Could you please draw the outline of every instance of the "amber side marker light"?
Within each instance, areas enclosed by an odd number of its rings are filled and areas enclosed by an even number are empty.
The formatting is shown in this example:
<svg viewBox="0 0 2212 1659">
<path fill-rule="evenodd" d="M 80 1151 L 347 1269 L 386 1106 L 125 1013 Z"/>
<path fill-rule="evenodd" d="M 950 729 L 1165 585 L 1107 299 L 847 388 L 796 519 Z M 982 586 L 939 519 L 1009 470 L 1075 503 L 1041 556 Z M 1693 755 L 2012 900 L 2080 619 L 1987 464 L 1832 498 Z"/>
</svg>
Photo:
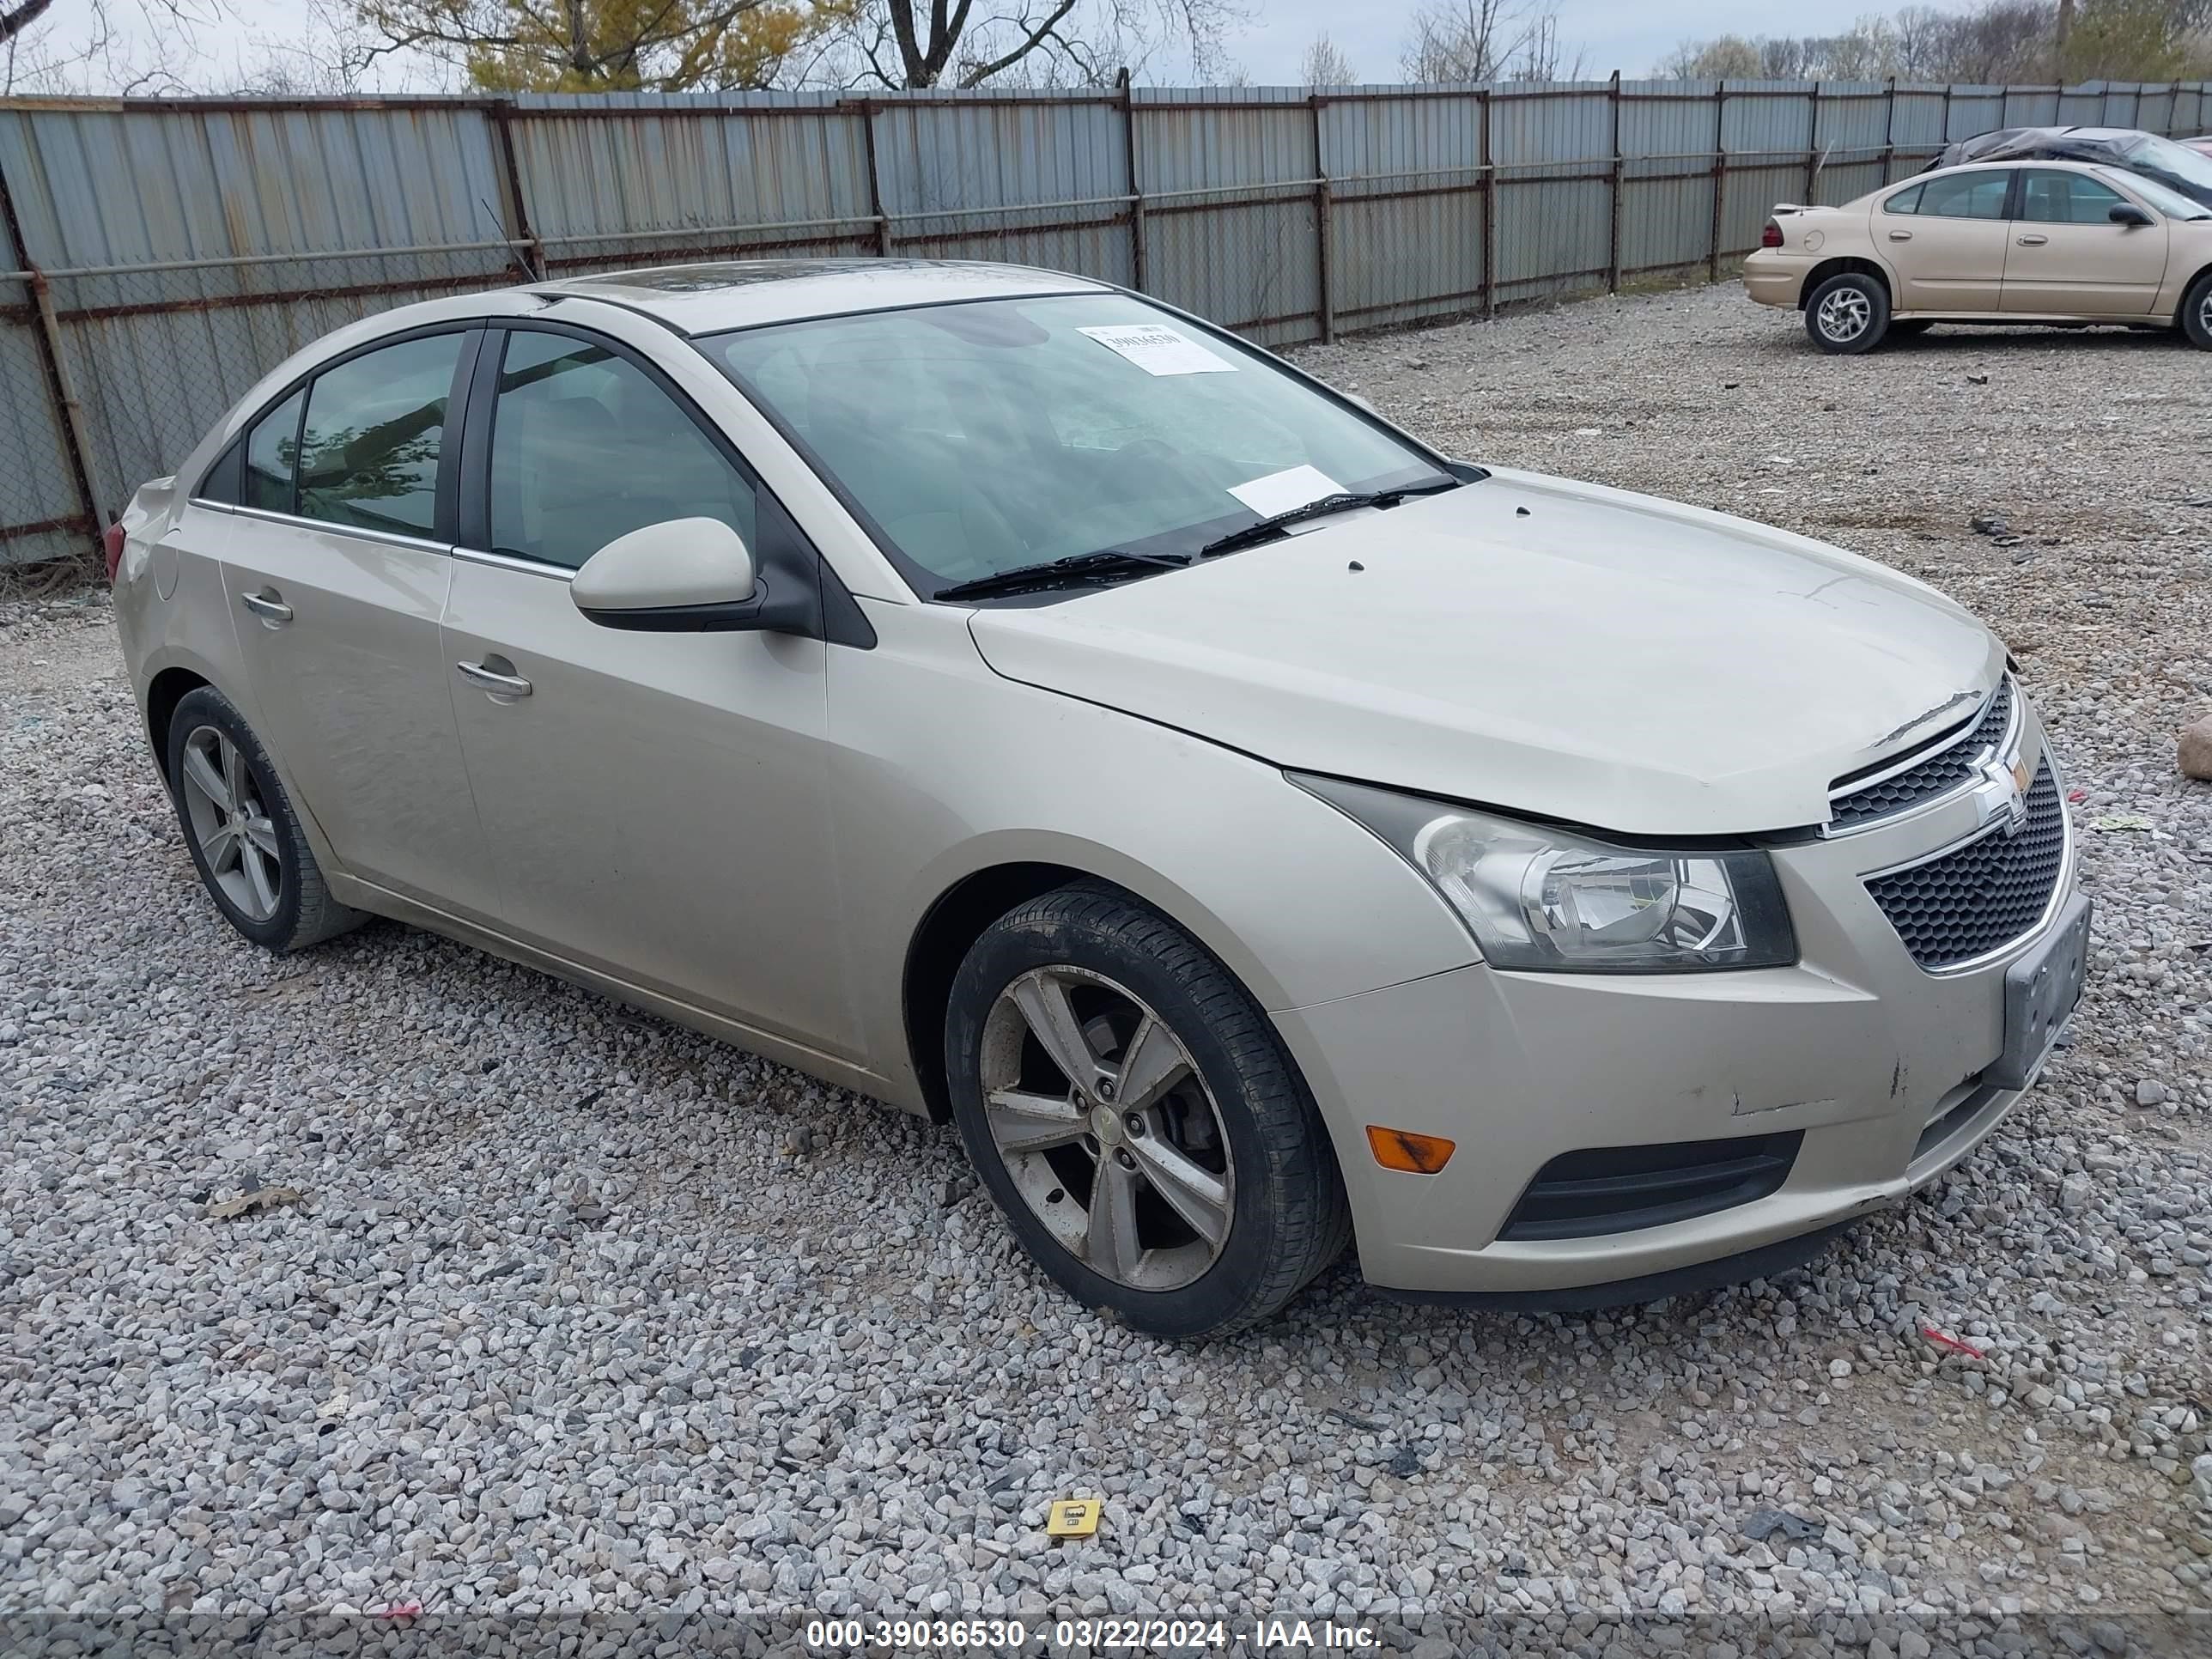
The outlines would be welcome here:
<svg viewBox="0 0 2212 1659">
<path fill-rule="evenodd" d="M 1433 1175 L 1443 1170 L 1455 1151 L 1455 1143 L 1449 1139 L 1370 1125 L 1365 1130 L 1374 1159 L 1383 1168 L 1406 1172 Z"/>
</svg>

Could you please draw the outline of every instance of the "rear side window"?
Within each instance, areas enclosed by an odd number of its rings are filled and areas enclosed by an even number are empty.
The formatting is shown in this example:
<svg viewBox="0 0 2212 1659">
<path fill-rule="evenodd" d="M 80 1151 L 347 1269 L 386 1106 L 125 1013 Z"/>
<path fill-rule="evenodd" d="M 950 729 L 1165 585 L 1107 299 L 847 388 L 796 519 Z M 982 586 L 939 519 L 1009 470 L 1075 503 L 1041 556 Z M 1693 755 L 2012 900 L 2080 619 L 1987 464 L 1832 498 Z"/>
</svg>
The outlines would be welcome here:
<svg viewBox="0 0 2212 1659">
<path fill-rule="evenodd" d="M 1928 181 L 1922 186 L 1923 193 L 1917 212 L 1921 216 L 1987 220 L 2002 220 L 2012 174 L 2006 170 L 1956 174 Z"/>
<path fill-rule="evenodd" d="M 346 361 L 324 373 L 311 384 L 297 458 L 297 513 L 336 525 L 422 537 L 434 531 L 437 483 L 449 397 L 464 335 L 451 333 L 400 342 Z"/>
<path fill-rule="evenodd" d="M 641 368 L 605 348 L 569 336 L 518 330 L 507 335 L 493 420 L 489 484 L 490 532 L 495 551 L 574 569 L 609 542 L 645 526 L 678 518 L 704 517 L 721 520 L 757 550 L 753 489 L 684 410 Z"/>
<path fill-rule="evenodd" d="M 305 391 L 295 392 L 268 414 L 254 427 L 246 441 L 240 501 L 244 506 L 288 514 L 294 512 L 294 489 L 300 422 Z"/>
<path fill-rule="evenodd" d="M 1889 213 L 1907 215 L 1917 213 L 1924 185 L 1915 185 L 1887 198 L 1884 204 L 1885 210 Z"/>
</svg>

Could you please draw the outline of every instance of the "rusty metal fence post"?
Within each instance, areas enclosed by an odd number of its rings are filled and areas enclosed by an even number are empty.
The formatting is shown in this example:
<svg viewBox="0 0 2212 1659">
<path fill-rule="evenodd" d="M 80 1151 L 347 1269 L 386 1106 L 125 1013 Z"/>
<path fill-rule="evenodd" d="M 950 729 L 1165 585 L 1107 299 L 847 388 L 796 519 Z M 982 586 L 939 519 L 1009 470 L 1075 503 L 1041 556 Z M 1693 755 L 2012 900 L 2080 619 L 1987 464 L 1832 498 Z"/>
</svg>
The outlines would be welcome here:
<svg viewBox="0 0 2212 1659">
<path fill-rule="evenodd" d="M 1316 178 L 1313 208 L 1316 216 L 1316 319 L 1320 337 L 1323 343 L 1333 343 L 1335 337 L 1333 278 L 1334 208 L 1332 185 L 1326 165 L 1322 125 L 1323 98 L 1316 93 L 1309 97 Z"/>
<path fill-rule="evenodd" d="M 1727 172 L 1725 159 L 1725 116 L 1728 92 L 1724 79 L 1717 85 L 1711 173 L 1712 196 L 1708 274 L 1709 281 L 1717 282 L 1719 276 Z"/>
<path fill-rule="evenodd" d="M 532 230 L 526 198 L 523 189 L 509 122 L 514 106 L 510 99 L 494 100 L 489 108 L 489 122 L 501 159 L 507 191 L 508 216 L 507 234 L 526 246 L 527 252 L 518 254 L 532 280 L 543 281 L 547 274 L 544 249 Z"/>
<path fill-rule="evenodd" d="M 1125 69 L 1121 74 L 1120 106 L 1123 127 L 1124 155 L 1129 194 L 1132 278 L 1131 286 L 1139 292 L 1147 292 L 1147 256 L 1146 227 L 1146 199 L 1139 168 L 1137 113 L 1128 73 Z"/>
<path fill-rule="evenodd" d="M 1891 76 L 1887 81 L 1885 97 L 1885 131 L 1882 161 L 1882 183 L 1886 186 L 1893 181 L 1895 144 L 1896 76 Z"/>
<path fill-rule="evenodd" d="M 889 258 L 893 252 L 894 240 L 890 220 L 884 209 L 879 165 L 874 122 L 875 105 L 872 100 L 861 99 L 857 105 L 863 128 L 864 153 L 867 179 L 869 211 L 877 228 L 878 257 Z"/>
<path fill-rule="evenodd" d="M 1480 234 L 1482 268 L 1481 290 L 1485 318 L 1495 317 L 1498 282 L 1497 263 L 1498 176 L 1494 160 L 1493 94 L 1486 88 L 1477 94 L 1480 126 L 1480 173 L 1481 183 Z"/>
<path fill-rule="evenodd" d="M 102 527 L 89 463 L 92 452 L 85 429 L 82 405 L 75 394 L 46 276 L 26 246 L 14 197 L 4 172 L 0 170 L 0 223 L 4 223 L 6 240 L 0 252 L 12 251 L 27 276 L 35 348 L 52 408 L 58 416 L 58 434 L 70 468 L 70 479 L 80 510 L 76 518 L 14 526 L 17 533 L 38 530 L 76 531 L 86 536 L 88 550 L 97 546 Z"/>
<path fill-rule="evenodd" d="M 1608 292 L 1619 292 L 1622 276 L 1622 226 L 1625 185 L 1625 164 L 1622 149 L 1622 97 L 1620 72 L 1617 70 L 1611 75 L 1608 89 L 1611 161 L 1607 282 Z"/>
</svg>

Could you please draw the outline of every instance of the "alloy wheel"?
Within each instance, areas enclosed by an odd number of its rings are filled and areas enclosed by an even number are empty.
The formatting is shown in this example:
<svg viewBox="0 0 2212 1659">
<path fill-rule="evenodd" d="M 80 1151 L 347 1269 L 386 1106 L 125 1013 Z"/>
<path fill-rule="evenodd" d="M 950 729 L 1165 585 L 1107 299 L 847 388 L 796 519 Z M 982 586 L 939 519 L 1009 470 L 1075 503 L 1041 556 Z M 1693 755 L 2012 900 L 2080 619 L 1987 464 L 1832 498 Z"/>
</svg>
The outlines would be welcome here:
<svg viewBox="0 0 2212 1659">
<path fill-rule="evenodd" d="M 1838 288 L 1824 297 L 1819 306 L 1818 322 L 1824 335 L 1839 343 L 1847 343 L 1863 334 L 1871 323 L 1872 307 L 1866 295 L 1854 288 Z"/>
<path fill-rule="evenodd" d="M 1219 1109 L 1181 1037 L 1127 987 L 1090 969 L 1056 964 L 1024 972 L 1000 992 L 984 1025 L 980 1067 L 985 1117 L 992 1139 L 1021 1197 L 1060 1244 L 1093 1272 L 1131 1289 L 1176 1290 L 1200 1278 L 1220 1258 L 1234 1216 L 1235 1169 Z"/>
<path fill-rule="evenodd" d="M 274 826 L 243 752 L 228 734 L 213 726 L 201 726 L 189 734 L 183 747 L 182 789 L 193 836 L 211 880 L 235 908 L 252 922 L 266 921 L 276 914 L 282 882 L 282 864 Z"/>
</svg>

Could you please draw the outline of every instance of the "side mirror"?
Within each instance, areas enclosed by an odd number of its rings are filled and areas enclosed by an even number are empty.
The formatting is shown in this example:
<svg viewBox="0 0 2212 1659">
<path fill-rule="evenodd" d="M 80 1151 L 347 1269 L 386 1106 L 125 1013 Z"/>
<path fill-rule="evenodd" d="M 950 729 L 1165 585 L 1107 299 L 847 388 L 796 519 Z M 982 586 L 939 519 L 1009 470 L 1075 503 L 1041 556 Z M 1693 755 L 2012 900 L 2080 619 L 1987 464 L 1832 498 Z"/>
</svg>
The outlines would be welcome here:
<svg viewBox="0 0 2212 1659">
<path fill-rule="evenodd" d="M 2130 228 L 2146 228 L 2154 223 L 2152 216 L 2145 210 L 2132 204 L 2123 203 L 2113 206 L 2108 210 L 2108 219 L 2112 223 Z"/>
<path fill-rule="evenodd" d="M 640 527 L 607 544 L 588 559 L 571 582 L 571 599 L 584 617 L 604 627 L 644 631 L 725 631 L 759 627 L 767 597 L 750 550 L 738 532 L 717 520 L 694 516 Z"/>
</svg>

